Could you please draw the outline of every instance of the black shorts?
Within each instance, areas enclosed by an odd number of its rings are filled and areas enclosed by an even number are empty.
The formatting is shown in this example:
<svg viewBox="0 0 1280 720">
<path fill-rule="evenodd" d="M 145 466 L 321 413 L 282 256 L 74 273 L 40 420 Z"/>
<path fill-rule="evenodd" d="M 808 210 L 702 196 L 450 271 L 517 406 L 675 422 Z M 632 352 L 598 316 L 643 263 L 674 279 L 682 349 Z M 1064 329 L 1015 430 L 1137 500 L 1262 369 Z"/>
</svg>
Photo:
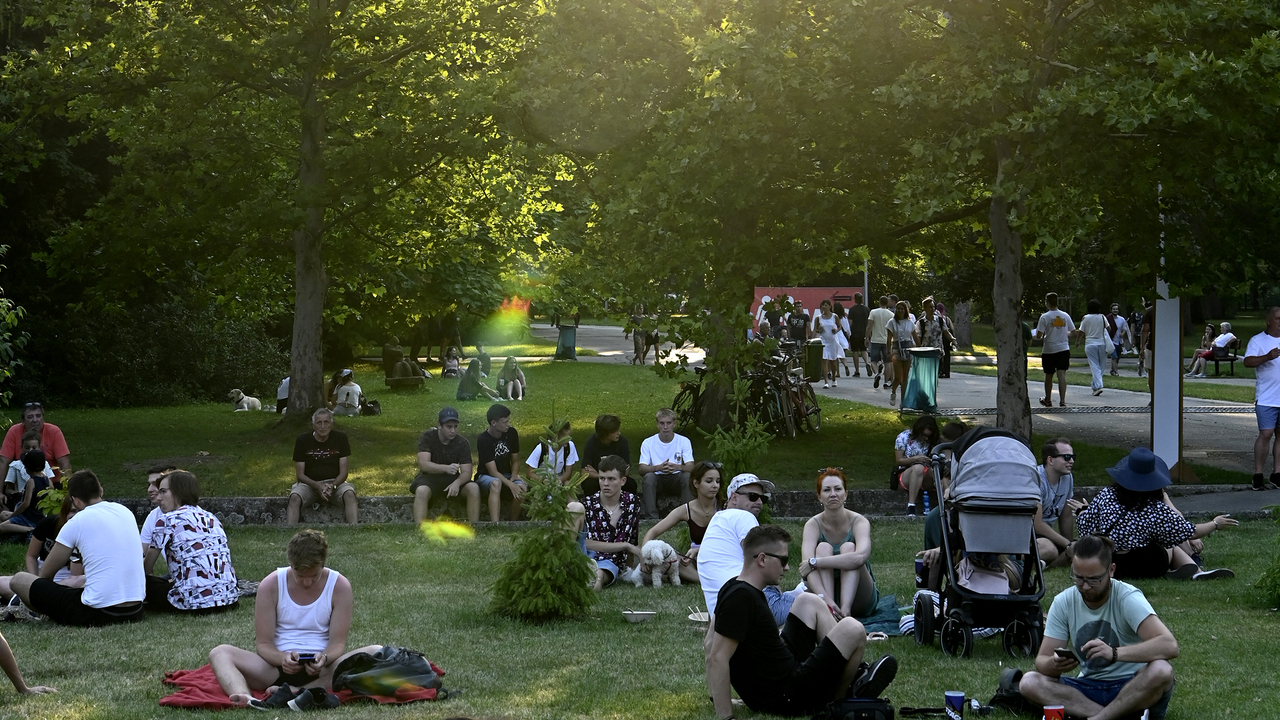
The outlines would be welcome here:
<svg viewBox="0 0 1280 720">
<path fill-rule="evenodd" d="M 86 606 L 82 602 L 83 588 L 73 588 L 61 585 L 44 578 L 37 578 L 30 588 L 31 609 L 46 615 L 54 622 L 65 625 L 89 627 L 103 626 L 141 620 L 143 613 L 143 603 L 123 608 L 95 608 Z"/>
<path fill-rule="evenodd" d="M 757 707 L 748 703 L 752 710 L 786 716 L 811 716 L 819 712 L 829 704 L 841 680 L 848 661 L 828 637 L 818 643 L 816 631 L 808 627 L 794 615 L 789 615 L 783 627 L 781 638 L 798 663 L 790 677 L 777 688 L 773 700 L 766 702 L 764 707 Z"/>
<path fill-rule="evenodd" d="M 1044 372 L 1047 376 L 1053 374 L 1059 370 L 1065 371 L 1069 369 L 1070 363 L 1070 349 L 1056 353 L 1044 354 L 1041 355 L 1042 365 Z"/>
<path fill-rule="evenodd" d="M 457 477 L 450 478 L 442 475 L 438 475 L 426 476 L 420 473 L 411 484 L 410 489 L 410 494 L 415 496 L 417 488 L 425 486 L 429 488 L 433 498 L 440 498 L 445 494 L 447 487 L 455 481 Z"/>
<path fill-rule="evenodd" d="M 296 673 L 285 673 L 282 669 L 278 668 L 278 676 L 274 684 L 277 686 L 287 683 L 294 688 L 299 688 L 317 680 L 318 676 L 309 675 L 304 669 Z"/>
<path fill-rule="evenodd" d="M 1116 553 L 1112 558 L 1116 566 L 1115 579 L 1143 578 L 1164 578 L 1169 569 L 1169 558 L 1167 549 L 1155 544 L 1149 544 L 1142 547 L 1133 549 L 1124 553 Z"/>
<path fill-rule="evenodd" d="M 230 604 L 200 608 L 183 608 L 175 607 L 170 601 L 168 595 L 173 586 L 172 580 L 150 575 L 146 577 L 146 596 L 145 605 L 148 612 L 168 612 L 194 615 L 211 614 L 235 609 L 238 605 L 238 599 Z"/>
<path fill-rule="evenodd" d="M 859 352 L 865 352 L 866 350 L 865 335 L 857 335 L 850 338 L 849 342 L 850 344 L 850 352 L 856 353 Z"/>
</svg>

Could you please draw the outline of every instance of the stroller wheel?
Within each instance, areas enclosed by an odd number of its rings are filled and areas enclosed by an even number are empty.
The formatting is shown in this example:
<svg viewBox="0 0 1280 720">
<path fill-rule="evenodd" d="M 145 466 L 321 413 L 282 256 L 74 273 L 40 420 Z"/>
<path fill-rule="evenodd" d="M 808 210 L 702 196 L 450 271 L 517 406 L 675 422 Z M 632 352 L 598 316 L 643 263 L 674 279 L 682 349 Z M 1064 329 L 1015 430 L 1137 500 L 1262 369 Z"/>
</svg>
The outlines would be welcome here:
<svg viewBox="0 0 1280 720">
<path fill-rule="evenodd" d="M 970 657 L 973 648 L 974 640 L 972 628 L 955 618 L 949 618 L 943 623 L 940 635 L 940 640 L 943 651 L 950 656 Z"/>
<path fill-rule="evenodd" d="M 916 599 L 914 605 L 914 636 L 918 645 L 932 645 L 935 633 L 935 609 L 933 597 L 922 592 Z"/>
<path fill-rule="evenodd" d="M 1005 652 L 1011 657 L 1017 659 L 1034 657 L 1038 651 L 1040 644 L 1039 632 L 1030 624 L 1021 620 L 1014 620 L 1004 630 L 1002 641 Z"/>
</svg>

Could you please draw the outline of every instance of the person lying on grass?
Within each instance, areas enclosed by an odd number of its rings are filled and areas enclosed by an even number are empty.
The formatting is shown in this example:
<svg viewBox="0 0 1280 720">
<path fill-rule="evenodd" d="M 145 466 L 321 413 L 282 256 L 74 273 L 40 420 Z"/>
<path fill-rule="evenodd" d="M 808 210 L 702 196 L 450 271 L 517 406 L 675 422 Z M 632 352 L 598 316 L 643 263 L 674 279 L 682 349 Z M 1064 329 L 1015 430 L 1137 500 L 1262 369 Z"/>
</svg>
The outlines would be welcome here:
<svg viewBox="0 0 1280 720">
<path fill-rule="evenodd" d="M 294 688 L 329 687 L 334 667 L 349 653 L 344 654 L 353 613 L 353 592 L 349 581 L 336 571 L 325 567 L 328 550 L 327 539 L 321 531 L 301 530 L 290 539 L 287 550 L 288 566 L 277 569 L 260 582 L 255 605 L 255 651 L 249 651 L 226 644 L 215 647 L 209 654 L 210 664 L 222 689 L 237 706 L 257 706 L 261 703 L 252 697 L 251 690 L 266 690 L 270 695 L 286 683 Z M 374 653 L 381 648 L 375 645 L 352 651 Z"/>
<path fill-rule="evenodd" d="M 56 693 L 57 689 L 49 686 L 28 686 L 21 673 L 14 655 L 4 636 L 0 633 L 0 666 L 13 684 L 15 689 L 21 694 L 32 695 Z"/>
</svg>

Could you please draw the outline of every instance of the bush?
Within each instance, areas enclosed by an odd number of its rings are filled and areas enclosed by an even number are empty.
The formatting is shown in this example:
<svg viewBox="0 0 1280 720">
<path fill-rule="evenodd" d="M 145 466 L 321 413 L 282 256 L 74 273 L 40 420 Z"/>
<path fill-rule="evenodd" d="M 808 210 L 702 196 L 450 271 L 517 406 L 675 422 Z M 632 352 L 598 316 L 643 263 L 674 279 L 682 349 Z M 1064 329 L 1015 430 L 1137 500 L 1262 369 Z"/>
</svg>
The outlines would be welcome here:
<svg viewBox="0 0 1280 720">
<path fill-rule="evenodd" d="M 568 483 L 562 484 L 551 466 L 544 464 L 528 479 L 529 489 L 525 497 L 529 516 L 536 524 L 520 538 L 515 557 L 505 563 L 492 589 L 491 610 L 495 613 L 528 621 L 542 623 L 582 616 L 596 599 L 591 584 L 595 578 L 592 562 L 580 550 L 567 506 L 576 496 L 584 474 L 576 473 Z M 547 439 L 553 451 L 544 454 L 544 458 L 555 458 L 555 451 L 564 443 L 556 441 L 552 431 Z"/>
<path fill-rule="evenodd" d="M 1274 605 L 1280 604 L 1280 552 L 1277 552 L 1270 565 L 1257 582 L 1256 587 L 1263 591 L 1269 602 Z M 1280 526 L 1280 506 L 1269 506 L 1274 521 Z"/>
</svg>

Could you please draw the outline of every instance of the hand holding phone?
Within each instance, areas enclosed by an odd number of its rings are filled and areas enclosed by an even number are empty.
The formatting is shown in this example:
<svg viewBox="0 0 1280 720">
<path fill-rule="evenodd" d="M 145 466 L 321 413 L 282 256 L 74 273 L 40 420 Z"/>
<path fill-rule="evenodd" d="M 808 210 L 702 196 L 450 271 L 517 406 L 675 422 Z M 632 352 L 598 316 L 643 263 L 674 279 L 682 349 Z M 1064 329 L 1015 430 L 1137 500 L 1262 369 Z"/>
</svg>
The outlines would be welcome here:
<svg viewBox="0 0 1280 720">
<path fill-rule="evenodd" d="M 310 664 L 314 663 L 317 657 L 316 653 L 298 653 L 298 663 L 302 665 Z"/>
<path fill-rule="evenodd" d="M 1074 660 L 1075 658 L 1074 654 L 1069 648 L 1059 647 L 1060 648 L 1055 648 L 1054 653 L 1057 657 L 1068 660 Z"/>
</svg>

